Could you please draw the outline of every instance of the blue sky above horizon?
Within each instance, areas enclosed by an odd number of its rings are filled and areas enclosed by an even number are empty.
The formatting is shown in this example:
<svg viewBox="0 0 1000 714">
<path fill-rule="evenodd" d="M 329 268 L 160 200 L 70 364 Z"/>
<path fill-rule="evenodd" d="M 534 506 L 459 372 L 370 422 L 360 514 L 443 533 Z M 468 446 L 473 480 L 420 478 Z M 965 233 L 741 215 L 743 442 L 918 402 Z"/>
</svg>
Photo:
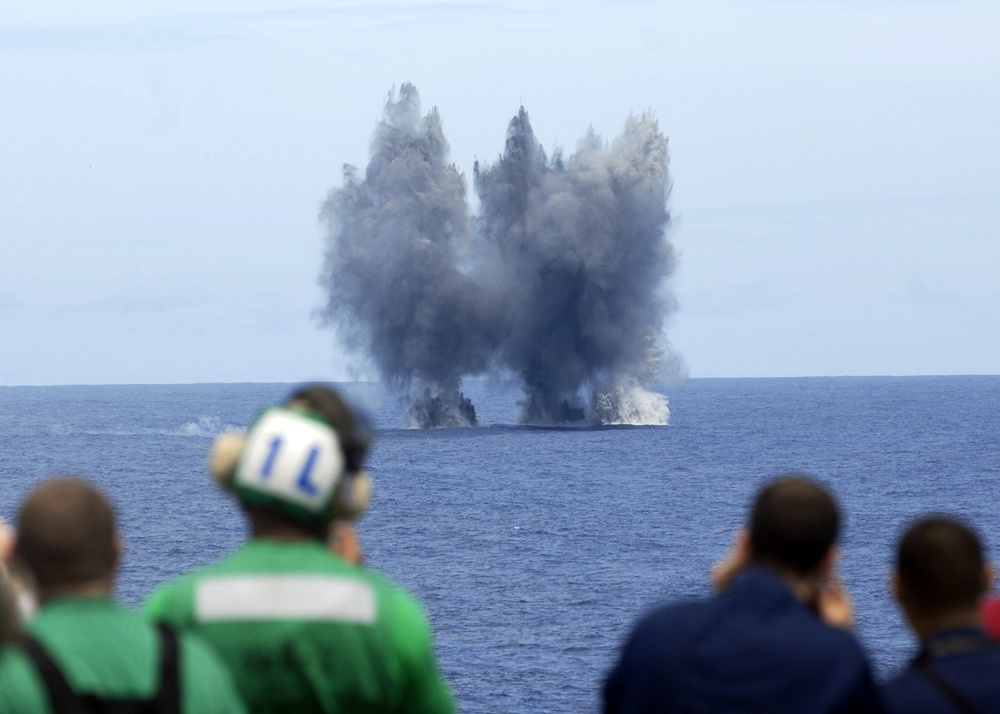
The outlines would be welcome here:
<svg viewBox="0 0 1000 714">
<path fill-rule="evenodd" d="M 333 3 L 309 6 L 275 0 L 79 4 L 14 0 L 0 9 L 0 131 L 5 146 L 0 171 L 0 385 L 335 380 L 370 376 L 363 359 L 349 356 L 317 321 L 324 236 L 318 215 L 327 192 L 340 185 L 344 163 L 365 166 L 368 146 L 389 90 L 409 80 L 419 89 L 425 110 L 438 107 L 454 161 L 470 180 L 474 159 L 491 160 L 502 150 L 507 122 L 523 104 L 545 149 L 571 149 L 590 127 L 610 141 L 631 113 L 653 109 L 671 147 L 673 240 L 681 260 L 670 284 L 679 304 L 666 331 L 692 376 L 783 376 L 861 374 L 1000 374 L 1000 291 L 995 276 L 1000 216 L 1000 6 L 987 2 L 852 2 L 848 0 L 649 2 Z"/>
</svg>

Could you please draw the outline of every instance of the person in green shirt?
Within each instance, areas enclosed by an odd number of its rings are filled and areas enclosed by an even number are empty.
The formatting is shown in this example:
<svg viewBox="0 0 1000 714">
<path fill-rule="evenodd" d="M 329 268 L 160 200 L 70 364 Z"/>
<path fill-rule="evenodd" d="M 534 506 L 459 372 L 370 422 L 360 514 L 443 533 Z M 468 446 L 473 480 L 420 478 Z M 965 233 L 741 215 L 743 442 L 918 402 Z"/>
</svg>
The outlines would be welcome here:
<svg viewBox="0 0 1000 714">
<path fill-rule="evenodd" d="M 232 673 L 238 689 L 252 712 L 321 712 L 447 714 L 454 711 L 453 695 L 438 670 L 428 620 L 416 599 L 375 572 L 336 556 L 325 543 L 332 522 L 357 517 L 368 503 L 369 482 L 361 467 L 371 436 L 335 391 L 321 384 L 298 389 L 283 406 L 266 409 L 244 437 L 221 436 L 213 450 L 212 475 L 236 495 L 249 521 L 250 541 L 219 562 L 181 577 L 155 590 L 144 605 L 146 616 L 183 630 L 196 632 L 218 652 Z"/>
<path fill-rule="evenodd" d="M 210 648 L 192 636 L 179 636 L 158 630 L 139 614 L 132 613 L 115 602 L 112 593 L 122 549 L 110 503 L 93 485 L 80 478 L 60 478 L 43 481 L 27 497 L 19 510 L 13 558 L 31 577 L 40 608 L 13 642 L 7 643 L 0 654 L 0 714 L 45 714 L 49 712 L 130 711 L 182 712 L 189 714 L 241 714 L 246 711 L 227 670 Z"/>
</svg>

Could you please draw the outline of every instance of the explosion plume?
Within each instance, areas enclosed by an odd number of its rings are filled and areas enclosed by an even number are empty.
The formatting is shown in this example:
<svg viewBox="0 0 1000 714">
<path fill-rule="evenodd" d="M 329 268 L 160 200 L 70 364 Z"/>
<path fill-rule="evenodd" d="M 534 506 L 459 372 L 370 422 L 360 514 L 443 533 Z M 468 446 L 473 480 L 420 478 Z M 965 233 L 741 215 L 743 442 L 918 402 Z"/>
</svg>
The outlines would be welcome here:
<svg viewBox="0 0 1000 714">
<path fill-rule="evenodd" d="M 662 284 L 674 267 L 673 249 L 667 239 L 669 182 L 667 142 L 651 114 L 628 118 L 623 134 L 609 145 L 589 131 L 572 156 L 548 158 L 535 137 L 523 107 L 510 123 L 504 152 L 493 165 L 475 165 L 474 185 L 480 200 L 480 215 L 470 216 L 462 174 L 447 159 L 448 148 L 436 109 L 421 117 L 418 91 L 408 83 L 388 103 L 371 145 L 371 159 L 363 177 L 353 167 L 345 166 L 343 187 L 332 191 L 320 214 L 328 227 L 327 257 L 321 281 L 329 296 L 321 315 L 340 326 L 349 347 L 368 353 L 386 381 L 410 392 L 409 421 L 417 427 L 476 425 L 475 407 L 460 391 L 462 377 L 496 371 L 514 372 L 523 383 L 522 422 L 534 424 L 664 424 L 669 414 L 665 397 L 648 390 L 656 381 L 669 350 L 661 331 L 674 302 Z"/>
</svg>

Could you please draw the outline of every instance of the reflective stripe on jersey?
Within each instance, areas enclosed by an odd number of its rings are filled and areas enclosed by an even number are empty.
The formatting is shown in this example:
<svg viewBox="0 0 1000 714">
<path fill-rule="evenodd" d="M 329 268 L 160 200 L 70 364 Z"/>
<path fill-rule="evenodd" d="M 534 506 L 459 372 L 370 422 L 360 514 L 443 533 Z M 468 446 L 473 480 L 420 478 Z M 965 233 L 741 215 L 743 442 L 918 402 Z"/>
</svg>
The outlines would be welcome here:
<svg viewBox="0 0 1000 714">
<path fill-rule="evenodd" d="M 279 574 L 243 575 L 205 577 L 197 583 L 195 589 L 195 617 L 202 622 L 245 620 L 270 620 L 293 619 L 374 624 L 377 614 L 376 594 L 373 588 L 364 581 L 341 576 L 317 574 Z"/>
</svg>

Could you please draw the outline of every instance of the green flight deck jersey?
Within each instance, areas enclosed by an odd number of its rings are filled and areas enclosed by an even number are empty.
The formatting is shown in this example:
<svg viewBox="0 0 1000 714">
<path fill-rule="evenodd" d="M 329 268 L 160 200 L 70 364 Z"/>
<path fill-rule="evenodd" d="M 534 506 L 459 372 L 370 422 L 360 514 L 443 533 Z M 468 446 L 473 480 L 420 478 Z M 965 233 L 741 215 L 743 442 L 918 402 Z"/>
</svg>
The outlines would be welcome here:
<svg viewBox="0 0 1000 714">
<path fill-rule="evenodd" d="M 143 608 L 151 619 L 197 633 L 215 649 L 229 668 L 240 693 L 252 712 L 342 713 L 373 714 L 445 714 L 455 711 L 452 696 L 437 667 L 428 620 L 416 599 L 378 574 L 335 557 L 320 541 L 282 542 L 263 538 L 253 539 L 220 562 L 184 576 L 154 591 Z"/>
<path fill-rule="evenodd" d="M 107 597 L 80 596 L 52 599 L 26 625 L 26 631 L 42 646 L 73 692 L 115 699 L 150 699 L 159 689 L 161 649 L 159 633 L 146 619 L 125 609 Z M 244 714 L 246 710 L 237 694 L 228 671 L 208 646 L 193 637 L 181 635 L 178 655 L 181 711 L 187 714 Z M 48 692 L 34 664 L 20 647 L 10 644 L 0 653 L 0 714 L 47 714 L 52 711 Z"/>
</svg>

